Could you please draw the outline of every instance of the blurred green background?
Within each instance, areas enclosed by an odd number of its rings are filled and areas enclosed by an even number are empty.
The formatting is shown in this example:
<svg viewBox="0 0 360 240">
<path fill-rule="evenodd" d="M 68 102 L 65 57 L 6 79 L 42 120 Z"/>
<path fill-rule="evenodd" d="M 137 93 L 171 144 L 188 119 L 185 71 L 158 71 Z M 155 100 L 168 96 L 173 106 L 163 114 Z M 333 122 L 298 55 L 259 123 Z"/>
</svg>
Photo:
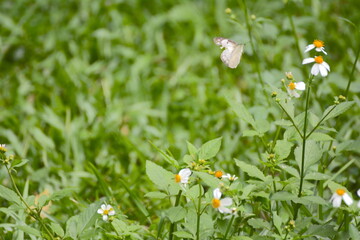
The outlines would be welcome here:
<svg viewBox="0 0 360 240">
<path fill-rule="evenodd" d="M 259 144 L 255 138 L 240 137 L 246 126 L 235 117 L 224 97 L 231 95 L 243 102 L 256 117 L 275 121 L 281 118 L 280 111 L 270 98 L 272 87 L 281 87 L 285 72 L 292 71 L 297 81 L 305 81 L 311 66 L 301 66 L 302 59 L 313 55 L 303 52 L 304 47 L 315 39 L 324 40 L 328 54 L 325 60 L 332 67 L 327 79 L 316 79 L 314 86 L 314 100 L 311 104 L 312 110 L 320 113 L 333 102 L 333 97 L 344 93 L 359 44 L 358 27 L 360 20 L 360 1 L 356 0 L 246 1 L 255 45 L 256 57 L 249 41 L 242 1 L 207 0 L 199 1 L 84 0 L 80 1 L 44 0 L 1 0 L 0 8 L 0 143 L 6 143 L 17 156 L 28 159 L 29 163 L 17 172 L 20 187 L 30 181 L 29 195 L 46 190 L 52 191 L 74 186 L 78 190 L 71 200 L 64 200 L 62 207 L 53 207 L 52 214 L 60 219 L 73 215 L 79 206 L 88 204 L 106 195 L 89 163 L 94 164 L 120 204 L 120 208 L 132 219 L 146 222 L 145 218 L 118 179 L 122 179 L 150 212 L 152 217 L 159 206 L 142 195 L 154 188 L 145 175 L 145 160 L 152 160 L 175 172 L 161 157 L 148 141 L 164 150 L 168 149 L 179 161 L 186 152 L 186 141 L 199 145 L 211 139 L 223 136 L 222 150 L 214 162 L 215 168 L 222 168 L 235 174 L 239 173 L 233 162 L 234 157 L 256 162 Z M 348 98 L 357 100 L 357 106 L 330 127 L 342 127 L 342 131 L 332 135 L 338 142 L 359 137 L 359 103 L 358 94 L 360 90 L 358 65 Z M 219 35 L 246 44 L 243 58 L 237 69 L 229 69 L 220 61 L 221 50 L 211 40 Z M 354 185 L 359 177 L 359 169 L 349 169 L 353 175 L 344 178 Z M 290 17 L 295 26 L 301 52 L 299 53 L 291 26 Z M 0 181 L 5 185 L 9 185 L 5 170 L 1 168 Z M 256 70 L 259 65 L 265 89 L 260 86 Z M 345 158 L 339 160 L 335 168 L 346 162 Z M 226 7 L 233 11 L 229 14 L 225 12 Z M 355 27 L 342 17 L 354 23 Z"/>
</svg>

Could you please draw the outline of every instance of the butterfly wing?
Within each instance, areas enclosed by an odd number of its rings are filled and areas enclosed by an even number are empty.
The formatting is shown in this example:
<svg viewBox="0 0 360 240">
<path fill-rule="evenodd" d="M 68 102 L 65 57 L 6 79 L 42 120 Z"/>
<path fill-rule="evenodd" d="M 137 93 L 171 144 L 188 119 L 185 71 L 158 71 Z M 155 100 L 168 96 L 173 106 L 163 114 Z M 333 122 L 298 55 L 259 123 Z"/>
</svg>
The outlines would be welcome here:
<svg viewBox="0 0 360 240">
<path fill-rule="evenodd" d="M 240 62 L 243 53 L 244 47 L 244 45 L 242 44 L 238 44 L 231 53 L 230 56 L 229 60 L 227 64 L 228 67 L 232 68 L 236 68 Z"/>
</svg>

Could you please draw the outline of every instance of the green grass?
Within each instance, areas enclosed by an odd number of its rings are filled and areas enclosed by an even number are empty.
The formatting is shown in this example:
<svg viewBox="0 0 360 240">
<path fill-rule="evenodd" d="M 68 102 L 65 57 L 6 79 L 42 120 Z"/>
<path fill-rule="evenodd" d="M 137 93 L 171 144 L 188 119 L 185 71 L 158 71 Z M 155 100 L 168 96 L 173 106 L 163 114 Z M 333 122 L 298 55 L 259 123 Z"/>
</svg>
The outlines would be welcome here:
<svg viewBox="0 0 360 240">
<path fill-rule="evenodd" d="M 221 149 L 209 162 L 211 169 L 225 171 L 239 176 L 240 185 L 232 195 L 239 196 L 245 186 L 254 184 L 254 177 L 236 164 L 234 158 L 258 167 L 266 176 L 271 175 L 276 179 L 279 189 L 297 195 L 299 190 L 292 183 L 294 177 L 286 171 L 274 173 L 266 163 L 269 150 L 276 140 L 287 140 L 292 146 L 277 147 L 279 152 L 290 150 L 283 160 L 289 166 L 297 169 L 295 149 L 302 143 L 281 120 L 288 119 L 270 94 L 283 87 L 284 72 L 293 72 L 296 81 L 307 81 L 311 66 L 301 64 L 303 58 L 314 56 L 314 52 L 304 54 L 303 49 L 315 39 L 323 39 L 328 56 L 323 57 L 332 69 L 327 78 L 316 77 L 312 84 L 309 119 L 310 129 L 315 126 L 325 109 L 333 104 L 335 96 L 343 95 L 355 103 L 343 114 L 324 123 L 318 131 L 327 135 L 315 139 L 323 156 L 310 171 L 327 174 L 327 179 L 306 181 L 304 195 L 319 195 L 326 201 L 330 199 L 333 189 L 327 187 L 336 182 L 346 188 L 357 202 L 356 192 L 359 187 L 360 166 L 359 155 L 359 63 L 353 68 L 360 46 L 359 26 L 360 18 L 360 2 L 355 0 L 307 1 L 246 1 L 246 9 L 243 1 L 170 1 L 110 0 L 106 1 L 2 0 L 0 4 L 0 143 L 6 143 L 8 152 L 29 161 L 12 173 L 23 198 L 47 191 L 51 193 L 71 188 L 60 200 L 53 200 L 46 223 L 56 222 L 67 232 L 69 218 L 79 214 L 90 221 L 85 223 L 81 239 L 112 239 L 122 223 L 113 229 L 98 214 L 92 215 L 104 201 L 115 206 L 118 218 L 142 239 L 167 238 L 170 224 L 166 212 L 175 202 L 145 197 L 145 193 L 158 191 L 158 186 L 149 179 L 145 161 L 150 161 L 175 174 L 180 170 L 168 162 L 154 146 L 168 153 L 184 167 L 183 157 L 188 154 L 187 141 L 198 147 L 210 140 L 222 136 Z M 301 235 L 302 224 L 308 226 L 306 221 L 322 226 L 331 222 L 332 229 L 340 229 L 336 239 L 354 234 L 351 226 L 356 226 L 358 209 L 345 207 L 337 212 L 329 205 L 323 206 L 324 216 L 309 220 L 309 214 L 317 213 L 319 207 L 311 204 L 300 209 L 300 216 L 293 237 Z M 264 186 L 248 198 L 241 199 L 244 214 L 254 214 L 254 219 L 262 218 L 271 226 L 269 232 L 280 235 L 268 206 L 276 203 L 277 215 L 294 217 L 296 205 L 291 199 L 286 202 L 262 198 L 263 194 L 276 194 L 264 181 Z M 29 231 L 14 226 L 26 224 L 44 233 L 39 223 L 31 219 L 4 193 L 0 197 L 0 239 L 37 239 Z M 219 58 L 221 51 L 211 40 L 216 36 L 226 37 L 245 44 L 245 52 L 239 66 L 234 70 L 226 67 Z M 258 136 L 250 136 L 251 124 L 245 121 L 243 116 L 234 114 L 240 105 L 231 106 L 226 98 L 235 99 L 258 121 L 259 127 L 269 125 L 269 129 Z M 261 229 L 241 219 L 241 235 L 260 239 Z M 212 216 L 216 232 L 212 237 L 223 237 L 227 220 L 219 219 L 209 207 L 206 217 Z M 303 128 L 304 95 L 298 100 L 293 100 L 298 123 Z M 13 189 L 4 165 L 0 169 L 0 184 Z M 210 200 L 213 186 L 205 186 L 206 198 Z M 332 182 L 322 188 L 318 185 L 333 177 Z M 352 81 L 348 93 L 346 91 L 350 77 Z M 284 219 L 280 224 L 283 230 L 287 223 Z M 225 8 L 231 8 L 232 14 L 225 13 Z M 248 14 L 248 24 L 246 20 L 245 8 Z M 6 224 L 13 224 L 10 231 Z M 349 167 L 342 169 L 350 161 Z"/>
</svg>

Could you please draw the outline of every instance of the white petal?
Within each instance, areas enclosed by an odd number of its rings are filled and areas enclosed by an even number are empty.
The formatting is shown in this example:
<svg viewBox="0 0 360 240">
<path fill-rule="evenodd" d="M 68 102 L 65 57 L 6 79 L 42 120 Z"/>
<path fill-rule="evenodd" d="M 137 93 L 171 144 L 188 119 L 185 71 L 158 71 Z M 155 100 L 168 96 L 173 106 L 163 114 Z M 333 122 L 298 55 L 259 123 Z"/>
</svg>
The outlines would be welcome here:
<svg viewBox="0 0 360 240">
<path fill-rule="evenodd" d="M 322 52 L 326 55 L 327 55 L 327 52 L 325 52 L 324 47 L 321 47 L 320 50 Z"/>
<path fill-rule="evenodd" d="M 107 205 L 103 204 L 101 205 L 101 209 L 106 210 L 106 206 Z"/>
<path fill-rule="evenodd" d="M 214 189 L 213 194 L 214 198 L 219 199 L 221 198 L 222 194 L 219 188 L 215 188 L 217 189 Z"/>
<path fill-rule="evenodd" d="M 108 215 L 103 215 L 103 220 L 106 221 L 108 220 Z"/>
<path fill-rule="evenodd" d="M 225 207 L 220 206 L 218 209 L 220 213 L 231 213 L 233 212 L 229 209 Z"/>
<path fill-rule="evenodd" d="M 311 74 L 315 76 L 318 75 L 319 71 L 320 71 L 319 68 L 319 64 L 314 64 L 311 69 Z"/>
<path fill-rule="evenodd" d="M 224 207 L 232 205 L 233 202 L 231 198 L 227 197 L 228 198 L 225 198 L 221 200 L 220 201 L 220 206 L 226 206 Z"/>
<path fill-rule="evenodd" d="M 103 214 L 104 210 L 103 209 L 99 209 L 98 208 L 97 213 L 102 214 Z"/>
<path fill-rule="evenodd" d="M 107 210 L 113 209 L 112 208 L 112 206 L 111 205 L 107 205 L 106 211 Z"/>
<path fill-rule="evenodd" d="M 358 189 L 357 194 L 360 198 L 360 189 Z"/>
<path fill-rule="evenodd" d="M 315 59 L 313 58 L 307 58 L 303 60 L 302 64 L 306 64 L 310 63 L 315 62 Z"/>
<path fill-rule="evenodd" d="M 181 183 L 183 184 L 187 184 L 189 179 L 189 177 L 187 176 L 183 177 L 181 177 Z"/>
<path fill-rule="evenodd" d="M 345 203 L 349 206 L 353 203 L 353 199 L 346 193 L 343 195 L 343 199 Z"/>
<path fill-rule="evenodd" d="M 107 214 L 110 216 L 116 215 L 115 214 L 115 212 L 116 211 L 112 210 Z"/>
<path fill-rule="evenodd" d="M 228 173 L 224 175 L 223 174 L 222 178 L 226 178 L 230 179 L 231 177 L 232 176 Z"/>
<path fill-rule="evenodd" d="M 183 178 L 188 177 L 191 175 L 191 170 L 189 168 L 185 168 L 185 169 L 180 170 L 179 174 L 182 178 L 185 177 Z"/>
<path fill-rule="evenodd" d="M 337 208 L 341 206 L 342 198 L 343 197 L 336 195 L 338 194 L 334 194 L 331 199 L 332 200 L 332 204 L 334 208 L 335 207 Z"/>
<path fill-rule="evenodd" d="M 323 65 L 329 72 L 330 70 L 330 66 L 325 62 L 324 62 L 320 65 Z"/>
<path fill-rule="evenodd" d="M 303 82 L 298 82 L 295 84 L 295 88 L 298 90 L 302 90 L 301 91 L 305 90 L 306 84 Z"/>
<path fill-rule="evenodd" d="M 311 44 L 305 47 L 305 51 L 303 52 L 307 52 L 313 49 L 314 47 L 315 49 L 315 45 L 313 44 Z"/>
<path fill-rule="evenodd" d="M 317 64 L 320 71 L 320 73 L 322 77 L 326 77 L 328 74 L 328 72 L 326 68 L 321 64 Z"/>
</svg>

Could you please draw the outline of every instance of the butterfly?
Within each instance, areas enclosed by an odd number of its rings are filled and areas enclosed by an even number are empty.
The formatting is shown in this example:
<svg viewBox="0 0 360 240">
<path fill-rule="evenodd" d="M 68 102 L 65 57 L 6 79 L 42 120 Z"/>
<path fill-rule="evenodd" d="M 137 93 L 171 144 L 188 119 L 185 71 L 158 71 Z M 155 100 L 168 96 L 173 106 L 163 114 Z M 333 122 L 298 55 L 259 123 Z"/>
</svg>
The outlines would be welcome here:
<svg viewBox="0 0 360 240">
<path fill-rule="evenodd" d="M 243 52 L 244 48 L 244 44 L 239 44 L 231 40 L 225 38 L 219 37 L 215 37 L 213 40 L 216 45 L 220 46 L 221 49 L 225 48 L 220 57 L 223 62 L 229 67 L 232 68 L 236 68 L 240 62 Z"/>
</svg>

